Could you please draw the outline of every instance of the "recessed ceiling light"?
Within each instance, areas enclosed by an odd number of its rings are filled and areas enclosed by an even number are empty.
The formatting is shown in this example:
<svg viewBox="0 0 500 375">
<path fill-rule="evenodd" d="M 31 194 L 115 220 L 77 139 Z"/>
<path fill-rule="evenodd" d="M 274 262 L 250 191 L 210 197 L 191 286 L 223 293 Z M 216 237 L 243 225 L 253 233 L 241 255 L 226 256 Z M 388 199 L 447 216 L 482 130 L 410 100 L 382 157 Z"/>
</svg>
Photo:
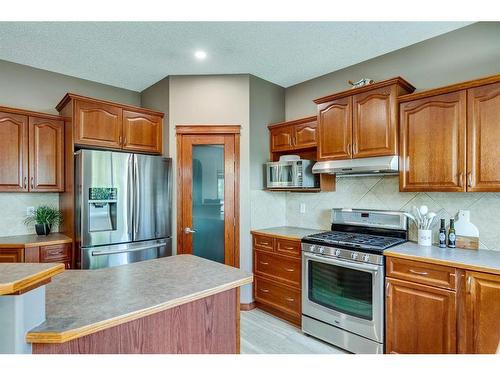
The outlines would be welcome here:
<svg viewBox="0 0 500 375">
<path fill-rule="evenodd" d="M 199 50 L 197 51 L 196 51 L 194 55 L 195 55 L 195 57 L 199 60 L 203 60 L 207 57 L 207 53 L 205 51 Z"/>
</svg>

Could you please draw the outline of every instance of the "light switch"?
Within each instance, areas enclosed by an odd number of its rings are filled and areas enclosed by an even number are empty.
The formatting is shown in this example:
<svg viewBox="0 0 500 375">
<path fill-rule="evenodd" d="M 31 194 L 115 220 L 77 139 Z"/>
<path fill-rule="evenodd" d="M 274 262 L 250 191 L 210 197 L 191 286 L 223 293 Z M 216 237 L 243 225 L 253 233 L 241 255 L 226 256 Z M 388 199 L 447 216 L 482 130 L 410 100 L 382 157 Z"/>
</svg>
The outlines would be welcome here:
<svg viewBox="0 0 500 375">
<path fill-rule="evenodd" d="M 306 212 L 306 207 L 305 203 L 300 203 L 300 213 L 303 214 Z"/>
</svg>

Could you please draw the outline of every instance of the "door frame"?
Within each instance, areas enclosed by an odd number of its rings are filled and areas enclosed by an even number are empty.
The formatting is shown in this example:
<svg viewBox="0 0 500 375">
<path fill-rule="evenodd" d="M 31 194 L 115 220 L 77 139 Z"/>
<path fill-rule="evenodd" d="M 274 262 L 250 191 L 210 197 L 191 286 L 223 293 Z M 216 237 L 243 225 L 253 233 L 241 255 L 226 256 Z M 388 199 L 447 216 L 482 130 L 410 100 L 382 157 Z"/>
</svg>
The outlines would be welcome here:
<svg viewBox="0 0 500 375">
<path fill-rule="evenodd" d="M 239 268 L 240 260 L 240 254 L 239 250 L 240 240 L 240 227 L 239 223 L 240 203 L 240 137 L 241 125 L 176 125 L 177 167 L 177 254 L 183 254 L 187 253 L 182 250 L 183 234 L 183 209 L 182 205 L 183 195 L 183 191 L 182 186 L 183 182 L 182 163 L 182 144 L 183 136 L 187 135 L 216 136 L 230 136 L 234 137 L 234 187 L 233 191 L 234 207 L 234 230 L 233 257 L 232 262 L 226 264 Z"/>
</svg>

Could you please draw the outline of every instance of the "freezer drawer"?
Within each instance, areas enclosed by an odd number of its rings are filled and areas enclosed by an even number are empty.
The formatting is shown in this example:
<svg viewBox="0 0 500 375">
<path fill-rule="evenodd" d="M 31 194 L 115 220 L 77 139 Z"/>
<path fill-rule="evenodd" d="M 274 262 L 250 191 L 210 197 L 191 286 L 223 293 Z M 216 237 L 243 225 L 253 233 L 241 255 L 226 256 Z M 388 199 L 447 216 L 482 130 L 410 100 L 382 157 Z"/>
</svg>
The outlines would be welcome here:
<svg viewBox="0 0 500 375">
<path fill-rule="evenodd" d="M 81 248 L 81 269 L 95 269 L 112 267 L 136 262 L 168 256 L 172 256 L 172 245 L 171 238 L 166 238 L 162 239 L 114 245 L 85 248 Z"/>
</svg>

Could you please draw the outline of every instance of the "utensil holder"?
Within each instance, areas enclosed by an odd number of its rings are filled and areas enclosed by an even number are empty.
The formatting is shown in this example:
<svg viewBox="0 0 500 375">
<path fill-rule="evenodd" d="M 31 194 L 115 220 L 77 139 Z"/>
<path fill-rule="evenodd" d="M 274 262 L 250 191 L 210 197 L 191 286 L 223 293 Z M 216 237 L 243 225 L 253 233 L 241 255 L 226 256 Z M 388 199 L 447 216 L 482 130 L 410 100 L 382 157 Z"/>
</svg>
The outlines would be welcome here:
<svg viewBox="0 0 500 375">
<path fill-rule="evenodd" d="M 428 229 L 429 230 L 419 229 L 418 232 L 418 244 L 422 246 L 431 246 L 432 244 L 432 230 Z"/>
</svg>

